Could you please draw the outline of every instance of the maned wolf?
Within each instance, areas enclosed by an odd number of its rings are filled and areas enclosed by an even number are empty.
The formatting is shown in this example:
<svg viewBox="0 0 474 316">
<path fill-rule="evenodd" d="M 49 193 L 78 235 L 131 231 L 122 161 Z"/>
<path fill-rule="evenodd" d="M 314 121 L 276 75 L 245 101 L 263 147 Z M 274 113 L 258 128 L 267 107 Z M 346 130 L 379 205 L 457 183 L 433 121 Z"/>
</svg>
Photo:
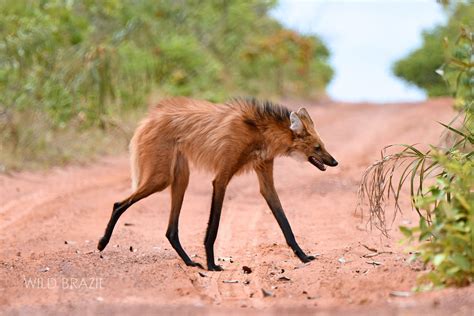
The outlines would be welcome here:
<svg viewBox="0 0 474 316">
<path fill-rule="evenodd" d="M 321 170 L 325 171 L 325 165 L 336 166 L 337 162 L 327 151 L 307 111 L 303 107 L 296 112 L 290 112 L 287 108 L 266 101 L 260 102 L 254 99 L 235 99 L 225 104 L 218 104 L 181 97 L 164 100 L 152 108 L 147 118 L 143 119 L 130 142 L 132 182 L 133 193 L 123 201 L 115 203 L 111 217 L 104 234 L 98 244 L 98 249 L 103 250 L 109 241 L 115 225 L 119 218 L 132 204 L 171 185 L 171 212 L 166 235 L 172 246 L 188 266 L 203 266 L 191 260 L 181 246 L 178 235 L 178 222 L 183 199 L 189 178 L 189 161 L 196 166 L 215 173 L 210 217 L 204 243 L 206 252 L 208 270 L 221 271 L 221 267 L 215 264 L 213 247 L 216 237 L 226 188 L 233 175 L 252 169 L 257 173 L 261 192 L 274 215 L 283 233 L 287 243 L 303 263 L 313 260 L 314 256 L 307 256 L 297 243 L 279 200 L 273 181 L 273 159 L 278 156 L 296 155 L 302 157 Z"/>
</svg>

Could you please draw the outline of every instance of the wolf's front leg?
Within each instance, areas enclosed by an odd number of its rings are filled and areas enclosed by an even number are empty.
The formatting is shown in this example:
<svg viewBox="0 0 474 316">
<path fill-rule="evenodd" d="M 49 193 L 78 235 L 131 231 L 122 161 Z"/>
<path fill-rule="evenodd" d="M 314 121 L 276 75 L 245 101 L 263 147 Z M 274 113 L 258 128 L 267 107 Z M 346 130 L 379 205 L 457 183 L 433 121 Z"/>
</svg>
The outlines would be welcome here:
<svg viewBox="0 0 474 316">
<path fill-rule="evenodd" d="M 271 160 L 262 165 L 259 166 L 255 169 L 259 180 L 260 188 L 261 193 L 265 199 L 278 223 L 283 233 L 287 243 L 302 262 L 308 262 L 315 259 L 315 257 L 306 255 L 297 243 L 289 223 L 287 219 L 274 186 L 273 179 L 273 160 Z"/>
<path fill-rule="evenodd" d="M 223 177 L 217 176 L 213 183 L 213 192 L 211 208 L 210 217 L 204 243 L 205 245 L 207 261 L 208 269 L 210 271 L 221 271 L 224 269 L 220 266 L 215 264 L 213 247 L 217 235 L 223 202 L 225 194 L 226 187 L 230 179 Z"/>
</svg>

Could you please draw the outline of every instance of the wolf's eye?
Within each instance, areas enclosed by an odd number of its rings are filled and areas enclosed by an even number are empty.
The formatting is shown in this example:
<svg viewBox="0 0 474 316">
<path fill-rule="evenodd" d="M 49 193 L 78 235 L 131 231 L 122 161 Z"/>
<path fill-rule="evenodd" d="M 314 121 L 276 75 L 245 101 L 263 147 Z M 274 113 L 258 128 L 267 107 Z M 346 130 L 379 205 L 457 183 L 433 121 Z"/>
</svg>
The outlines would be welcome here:
<svg viewBox="0 0 474 316">
<path fill-rule="evenodd" d="M 315 146 L 315 150 L 317 151 L 321 150 L 321 144 L 320 146 L 319 144 Z"/>
</svg>

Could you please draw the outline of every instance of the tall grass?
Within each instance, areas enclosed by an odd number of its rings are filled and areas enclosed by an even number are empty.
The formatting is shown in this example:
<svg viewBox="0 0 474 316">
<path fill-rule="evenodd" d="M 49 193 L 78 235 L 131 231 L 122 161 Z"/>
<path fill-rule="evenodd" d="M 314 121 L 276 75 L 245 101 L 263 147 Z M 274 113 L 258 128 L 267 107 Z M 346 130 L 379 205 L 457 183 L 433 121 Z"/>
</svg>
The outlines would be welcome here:
<svg viewBox="0 0 474 316">
<path fill-rule="evenodd" d="M 415 227 L 399 227 L 409 242 L 418 241 L 417 251 L 414 259 L 419 259 L 429 266 L 429 272 L 424 274 L 420 278 L 421 289 L 450 285 L 466 285 L 474 281 L 474 129 L 474 38 L 471 30 L 464 27 L 450 52 L 445 65 L 438 71 L 453 90 L 456 101 L 455 107 L 460 111 L 458 115 L 450 124 L 441 123 L 451 136 L 451 144 L 447 146 L 431 145 L 429 150 L 422 151 L 411 145 L 399 145 L 401 150 L 391 154 L 382 151 L 382 159 L 370 166 L 363 175 L 359 189 L 359 209 L 363 209 L 364 202 L 368 204 L 369 222 L 388 236 L 386 208 L 388 199 L 393 198 L 395 210 L 393 219 L 401 210 L 400 206 L 401 192 L 404 186 L 409 186 L 412 206 L 419 215 L 419 225 Z"/>
</svg>

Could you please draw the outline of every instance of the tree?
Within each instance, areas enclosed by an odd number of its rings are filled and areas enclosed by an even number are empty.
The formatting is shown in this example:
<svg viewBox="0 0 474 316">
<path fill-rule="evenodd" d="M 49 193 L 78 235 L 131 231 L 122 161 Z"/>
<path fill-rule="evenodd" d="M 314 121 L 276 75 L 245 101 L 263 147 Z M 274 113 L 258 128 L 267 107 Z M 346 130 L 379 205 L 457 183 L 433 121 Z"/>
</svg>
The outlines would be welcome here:
<svg viewBox="0 0 474 316">
<path fill-rule="evenodd" d="M 392 70 L 395 75 L 411 84 L 415 85 L 426 91 L 429 97 L 451 95 L 452 91 L 440 75 L 443 65 L 448 61 L 445 52 L 448 45 L 453 45 L 453 40 L 458 36 L 460 28 L 464 25 L 474 28 L 474 0 L 458 2 L 445 7 L 449 15 L 448 21 L 446 25 L 438 26 L 431 30 L 423 32 L 423 42 L 422 46 L 394 64 Z"/>
</svg>

